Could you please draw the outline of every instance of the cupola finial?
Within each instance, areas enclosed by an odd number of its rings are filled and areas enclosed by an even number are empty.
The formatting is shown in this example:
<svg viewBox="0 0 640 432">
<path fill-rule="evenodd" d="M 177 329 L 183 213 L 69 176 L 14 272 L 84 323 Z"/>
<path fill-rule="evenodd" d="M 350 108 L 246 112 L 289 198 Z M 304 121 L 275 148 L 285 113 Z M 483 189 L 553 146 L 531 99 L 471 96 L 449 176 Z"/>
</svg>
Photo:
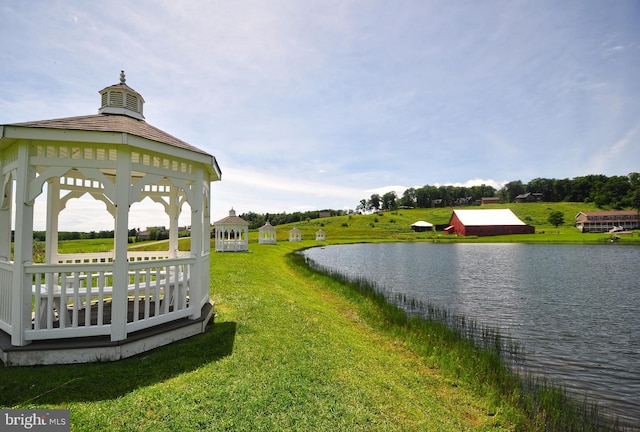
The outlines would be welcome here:
<svg viewBox="0 0 640 432">
<path fill-rule="evenodd" d="M 124 70 L 121 70 L 120 77 L 120 84 L 125 84 L 126 80 Z"/>
</svg>

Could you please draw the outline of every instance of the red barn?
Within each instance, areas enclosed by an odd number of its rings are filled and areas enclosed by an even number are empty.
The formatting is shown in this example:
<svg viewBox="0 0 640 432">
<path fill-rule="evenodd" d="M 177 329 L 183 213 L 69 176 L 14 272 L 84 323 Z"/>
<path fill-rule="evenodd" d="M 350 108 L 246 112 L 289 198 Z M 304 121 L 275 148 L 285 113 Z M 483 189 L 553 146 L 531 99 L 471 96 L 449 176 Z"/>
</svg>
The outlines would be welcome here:
<svg viewBox="0 0 640 432">
<path fill-rule="evenodd" d="M 449 234 L 455 234 L 465 236 L 485 236 L 515 234 L 531 234 L 535 233 L 535 227 L 526 224 L 522 221 L 509 209 L 493 209 L 489 210 L 454 210 L 449 222 L 449 226 L 444 230 Z"/>
</svg>

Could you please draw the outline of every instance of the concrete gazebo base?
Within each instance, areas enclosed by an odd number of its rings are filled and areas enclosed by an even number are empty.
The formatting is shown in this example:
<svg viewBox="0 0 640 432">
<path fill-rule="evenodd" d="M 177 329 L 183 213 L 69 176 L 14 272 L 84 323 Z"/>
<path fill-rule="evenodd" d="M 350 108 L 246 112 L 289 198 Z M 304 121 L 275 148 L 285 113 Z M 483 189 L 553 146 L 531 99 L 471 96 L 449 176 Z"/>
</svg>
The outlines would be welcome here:
<svg viewBox="0 0 640 432">
<path fill-rule="evenodd" d="M 213 303 L 206 303 L 202 308 L 200 318 L 196 319 L 185 318 L 129 334 L 126 340 L 112 342 L 108 336 L 36 341 L 24 346 L 11 346 L 11 336 L 0 330 L 0 358 L 6 366 L 27 366 L 115 361 L 137 355 L 171 343 L 180 340 L 204 333 L 208 324 L 215 316 Z"/>
</svg>

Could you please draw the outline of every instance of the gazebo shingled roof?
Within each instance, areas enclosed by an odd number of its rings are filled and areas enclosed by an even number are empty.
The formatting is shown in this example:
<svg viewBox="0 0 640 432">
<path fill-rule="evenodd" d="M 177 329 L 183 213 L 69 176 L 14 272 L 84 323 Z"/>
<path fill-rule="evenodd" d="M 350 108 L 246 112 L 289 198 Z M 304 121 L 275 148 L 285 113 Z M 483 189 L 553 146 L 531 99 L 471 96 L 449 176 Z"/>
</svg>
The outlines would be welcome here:
<svg viewBox="0 0 640 432">
<path fill-rule="evenodd" d="M 10 126 L 20 126 L 32 128 L 47 128 L 56 129 L 127 133 L 169 145 L 208 155 L 208 153 L 177 138 L 149 124 L 145 121 L 118 114 L 96 114 L 91 115 L 36 121 L 25 122 L 12 124 Z"/>
<path fill-rule="evenodd" d="M 235 210 L 231 209 L 228 216 L 225 217 L 219 220 L 214 222 L 214 227 L 215 225 L 224 224 L 248 225 L 249 225 L 249 222 L 236 215 Z"/>
<path fill-rule="evenodd" d="M 265 224 L 258 229 L 262 230 L 273 231 L 277 229 L 267 220 Z"/>
</svg>

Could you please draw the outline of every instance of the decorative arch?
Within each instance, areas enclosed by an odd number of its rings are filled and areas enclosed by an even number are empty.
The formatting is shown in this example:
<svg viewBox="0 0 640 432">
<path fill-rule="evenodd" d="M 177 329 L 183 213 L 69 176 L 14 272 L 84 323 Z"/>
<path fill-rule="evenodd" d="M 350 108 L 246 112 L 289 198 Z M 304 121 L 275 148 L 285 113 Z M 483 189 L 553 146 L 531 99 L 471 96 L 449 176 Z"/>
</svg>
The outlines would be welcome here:
<svg viewBox="0 0 640 432">
<path fill-rule="evenodd" d="M 0 210 L 8 210 L 10 206 L 12 197 L 13 183 L 13 171 L 9 171 L 3 175 L 3 187 L 2 185 L 3 195 L 2 200 L 0 206 Z"/>
</svg>

